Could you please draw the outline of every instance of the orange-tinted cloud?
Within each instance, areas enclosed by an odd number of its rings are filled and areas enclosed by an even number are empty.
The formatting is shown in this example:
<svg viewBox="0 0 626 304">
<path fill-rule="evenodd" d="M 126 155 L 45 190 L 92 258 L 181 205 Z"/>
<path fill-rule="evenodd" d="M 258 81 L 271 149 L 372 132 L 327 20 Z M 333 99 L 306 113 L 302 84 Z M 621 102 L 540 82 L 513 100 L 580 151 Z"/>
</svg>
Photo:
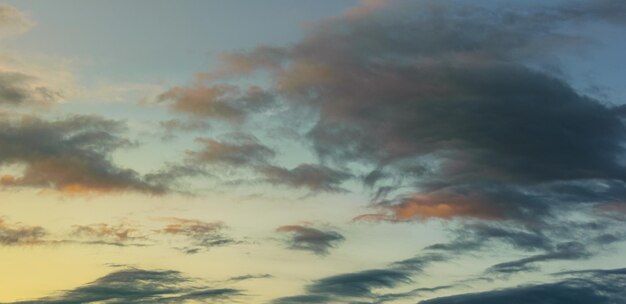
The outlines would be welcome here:
<svg viewBox="0 0 626 304">
<path fill-rule="evenodd" d="M 388 221 L 399 222 L 419 220 L 438 219 L 443 219 L 448 220 L 456 218 L 469 218 L 487 220 L 498 220 L 506 218 L 503 210 L 498 209 L 497 204 L 490 200 L 490 198 L 476 194 L 472 195 L 448 194 L 421 194 L 417 193 L 394 204 L 379 204 L 378 207 L 382 208 L 382 213 L 366 214 L 355 217 L 352 221 Z"/>
<path fill-rule="evenodd" d="M 401 203 L 390 207 L 394 215 L 394 219 L 398 221 L 404 221 L 416 219 L 426 219 L 433 218 L 450 219 L 456 217 L 466 217 L 484 219 L 497 219 L 502 217 L 499 211 L 493 209 L 489 202 L 481 201 L 481 198 L 457 196 L 444 196 L 414 195 L 410 198 L 405 200 Z"/>
<path fill-rule="evenodd" d="M 225 84 L 217 84 L 213 85 L 197 83 L 190 86 L 184 87 L 174 87 L 163 93 L 158 97 L 159 101 L 167 103 L 172 111 L 188 114 L 195 117 L 212 118 L 235 122 L 240 122 L 244 120 L 247 113 L 263 110 L 273 103 L 274 99 L 273 95 L 257 86 L 251 86 L 243 90 L 236 86 Z"/>
</svg>

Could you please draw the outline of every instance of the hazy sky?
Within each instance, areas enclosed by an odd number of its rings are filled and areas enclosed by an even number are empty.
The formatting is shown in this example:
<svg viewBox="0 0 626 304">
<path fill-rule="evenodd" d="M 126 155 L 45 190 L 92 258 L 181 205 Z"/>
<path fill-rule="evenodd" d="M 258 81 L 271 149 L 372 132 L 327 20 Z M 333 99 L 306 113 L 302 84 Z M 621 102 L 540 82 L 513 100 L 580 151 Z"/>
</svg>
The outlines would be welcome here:
<svg viewBox="0 0 626 304">
<path fill-rule="evenodd" d="M 0 3 L 0 299 L 0 303 L 366 303 L 484 304 L 499 303 L 626 303 L 626 89 L 622 83 L 626 77 L 626 1 L 615 0 L 525 1 L 399 0 L 293 1 L 21 0 Z"/>
</svg>

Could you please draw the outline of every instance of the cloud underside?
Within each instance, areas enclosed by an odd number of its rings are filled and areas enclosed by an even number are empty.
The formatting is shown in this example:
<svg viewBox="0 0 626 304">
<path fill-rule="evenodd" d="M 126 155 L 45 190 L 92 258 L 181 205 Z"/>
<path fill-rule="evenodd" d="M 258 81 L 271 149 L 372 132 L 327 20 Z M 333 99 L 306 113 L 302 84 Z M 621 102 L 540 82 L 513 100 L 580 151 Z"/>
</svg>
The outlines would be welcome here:
<svg viewBox="0 0 626 304">
<path fill-rule="evenodd" d="M 184 276 L 181 272 L 169 270 L 147 270 L 131 268 L 110 273 L 92 282 L 68 291 L 61 292 L 57 295 L 33 300 L 14 302 L 14 304 L 46 304 L 61 303 L 65 304 L 76 303 L 140 303 L 181 303 L 189 301 L 202 302 L 217 302 L 229 300 L 243 295 L 243 291 L 230 288 L 213 288 L 199 287 L 200 281 Z"/>
</svg>

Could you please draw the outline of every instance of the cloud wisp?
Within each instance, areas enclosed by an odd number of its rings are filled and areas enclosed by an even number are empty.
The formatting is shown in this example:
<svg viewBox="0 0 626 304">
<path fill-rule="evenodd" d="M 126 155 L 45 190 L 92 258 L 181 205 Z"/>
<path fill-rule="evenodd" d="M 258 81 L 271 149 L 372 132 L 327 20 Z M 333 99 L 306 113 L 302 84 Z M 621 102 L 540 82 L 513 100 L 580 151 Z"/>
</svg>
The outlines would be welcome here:
<svg viewBox="0 0 626 304">
<path fill-rule="evenodd" d="M 228 301 L 245 294 L 242 290 L 227 288 L 216 288 L 202 287 L 200 281 L 186 276 L 178 271 L 168 270 L 148 270 L 133 268 L 129 268 L 110 273 L 87 284 L 62 292 L 58 295 L 31 300 L 15 302 L 13 304 L 45 304 L 62 303 L 66 304 L 75 303 L 91 303 L 95 302 L 118 303 L 180 303 L 188 301 L 217 302 Z"/>
<path fill-rule="evenodd" d="M 44 239 L 48 233 L 43 227 L 37 226 L 28 226 L 17 223 L 11 223 L 6 221 L 2 218 L 0 218 L 0 246 L 22 246 L 35 245 L 45 243 Z"/>
<path fill-rule="evenodd" d="M 380 303 L 414 297 L 422 293 L 451 288 L 451 286 L 440 286 L 432 288 L 419 288 L 406 292 L 384 292 L 397 287 L 414 283 L 413 277 L 424 273 L 426 268 L 435 263 L 445 261 L 449 258 L 445 255 L 426 253 L 412 258 L 392 263 L 384 268 L 366 270 L 335 275 L 315 280 L 305 287 L 305 294 L 275 299 L 272 303 L 279 304 L 312 303 L 359 303 L 366 301 L 365 303 Z"/>
<path fill-rule="evenodd" d="M 559 282 L 520 286 L 504 289 L 475 293 L 463 294 L 421 301 L 420 304 L 444 304 L 461 303 L 470 304 L 479 303 L 483 304 L 508 303 L 514 304 L 531 303 L 570 303 L 574 304 L 593 303 L 620 303 L 626 300 L 626 271 L 622 268 L 612 270 L 599 270 L 569 273 L 572 277 Z"/>
<path fill-rule="evenodd" d="M 190 243 L 181 248 L 177 248 L 187 254 L 194 254 L 203 250 L 207 250 L 211 248 L 235 244 L 240 242 L 225 234 L 224 231 L 227 227 L 223 222 L 209 222 L 191 219 L 175 218 L 165 218 L 164 221 L 169 222 L 163 229 L 156 231 L 162 235 L 183 237 L 190 241 Z"/>
</svg>

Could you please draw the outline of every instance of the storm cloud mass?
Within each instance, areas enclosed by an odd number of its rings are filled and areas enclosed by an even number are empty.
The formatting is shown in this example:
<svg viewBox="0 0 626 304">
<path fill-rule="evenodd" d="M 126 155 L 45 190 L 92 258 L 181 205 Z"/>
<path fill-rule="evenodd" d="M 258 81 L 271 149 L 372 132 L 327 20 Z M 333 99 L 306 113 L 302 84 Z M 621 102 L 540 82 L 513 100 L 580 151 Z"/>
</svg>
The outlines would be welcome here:
<svg viewBox="0 0 626 304">
<path fill-rule="evenodd" d="M 319 157 L 330 161 L 366 164 L 373 169 L 366 181 L 371 186 L 389 184 L 403 177 L 416 185 L 413 193 L 395 193 L 397 198 L 378 202 L 389 220 L 402 221 L 424 218 L 443 218 L 462 217 L 492 219 L 536 220 L 551 215 L 556 205 L 582 203 L 591 205 L 609 203 L 619 199 L 592 187 L 599 183 L 609 184 L 623 191 L 625 175 L 623 160 L 624 125 L 616 111 L 598 100 L 579 93 L 563 79 L 531 64 L 539 59 L 552 56 L 570 46 L 570 41 L 583 38 L 566 36 L 557 29 L 567 24 L 587 22 L 618 22 L 613 16 L 624 9 L 618 2 L 587 3 L 562 7 L 538 8 L 520 6 L 517 10 L 502 8 L 486 8 L 455 1 L 400 2 L 362 16 L 331 20 L 311 30 L 301 42 L 286 48 L 261 47 L 249 52 L 227 54 L 224 61 L 226 75 L 251 72 L 256 69 L 269 70 L 274 76 L 274 89 L 289 102 L 315 109 L 320 118 L 308 134 Z M 558 186 L 589 193 L 583 198 L 564 199 Z"/>
</svg>

